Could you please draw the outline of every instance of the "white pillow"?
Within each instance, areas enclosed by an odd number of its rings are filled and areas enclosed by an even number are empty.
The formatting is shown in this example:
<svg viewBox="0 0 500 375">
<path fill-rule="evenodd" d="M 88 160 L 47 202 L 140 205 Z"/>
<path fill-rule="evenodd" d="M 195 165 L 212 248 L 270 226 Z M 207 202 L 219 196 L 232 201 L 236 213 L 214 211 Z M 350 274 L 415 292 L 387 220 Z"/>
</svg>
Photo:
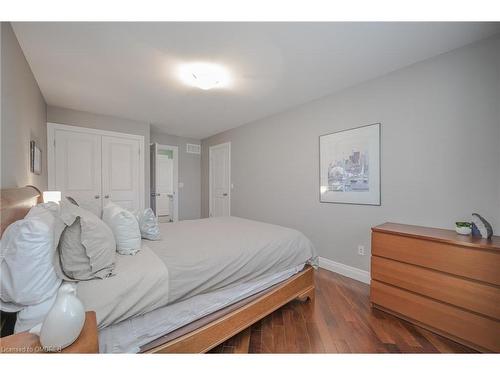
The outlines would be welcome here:
<svg viewBox="0 0 500 375">
<path fill-rule="evenodd" d="M 134 211 L 134 215 L 136 216 L 139 226 L 142 238 L 150 240 L 160 240 L 160 231 L 158 223 L 158 219 L 151 208 L 148 208 L 144 210 L 138 210 Z"/>
<path fill-rule="evenodd" d="M 30 330 L 30 329 L 43 322 L 46 316 L 52 307 L 57 297 L 57 293 L 50 298 L 38 304 L 25 307 L 16 315 L 16 320 L 14 329 L 14 333 L 17 333 Z"/>
<path fill-rule="evenodd" d="M 12 223 L 5 231 L 2 237 L 0 255 L 1 260 L 0 277 L 0 297 L 2 304 L 6 304 L 20 308 L 24 306 L 36 305 L 49 299 L 56 294 L 61 281 L 57 276 L 52 261 L 55 248 L 54 230 L 55 220 L 54 213 L 44 205 L 37 205 L 31 209 L 24 219 Z"/>
<path fill-rule="evenodd" d="M 117 250 L 120 254 L 127 255 L 134 255 L 141 249 L 141 235 L 138 222 L 135 216 L 129 211 L 110 201 L 108 201 L 103 209 L 103 220 L 111 229 L 115 237 Z"/>
</svg>

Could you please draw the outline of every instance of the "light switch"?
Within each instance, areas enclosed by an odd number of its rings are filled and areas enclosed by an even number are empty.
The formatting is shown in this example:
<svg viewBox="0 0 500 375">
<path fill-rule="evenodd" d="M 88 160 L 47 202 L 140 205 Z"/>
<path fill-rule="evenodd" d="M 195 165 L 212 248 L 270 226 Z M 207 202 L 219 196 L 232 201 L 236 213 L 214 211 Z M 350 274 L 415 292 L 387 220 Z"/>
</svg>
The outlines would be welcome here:
<svg viewBox="0 0 500 375">
<path fill-rule="evenodd" d="M 178 185 L 179 188 L 183 188 L 184 187 L 184 183 L 183 182 L 179 182 Z"/>
</svg>

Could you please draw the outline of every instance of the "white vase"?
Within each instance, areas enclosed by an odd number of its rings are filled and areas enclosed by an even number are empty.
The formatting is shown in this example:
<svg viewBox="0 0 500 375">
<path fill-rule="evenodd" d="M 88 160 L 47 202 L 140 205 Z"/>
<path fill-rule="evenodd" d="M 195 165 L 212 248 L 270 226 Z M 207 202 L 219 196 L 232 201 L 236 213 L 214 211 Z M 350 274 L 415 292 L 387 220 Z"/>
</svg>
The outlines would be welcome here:
<svg viewBox="0 0 500 375">
<path fill-rule="evenodd" d="M 45 351 L 59 351 L 72 344 L 78 337 L 83 327 L 85 319 L 85 311 L 82 303 L 76 296 L 76 284 L 66 283 L 59 288 L 55 302 L 45 318 L 43 323 L 36 326 L 30 330 L 30 332 L 39 335 L 41 345 Z"/>
</svg>

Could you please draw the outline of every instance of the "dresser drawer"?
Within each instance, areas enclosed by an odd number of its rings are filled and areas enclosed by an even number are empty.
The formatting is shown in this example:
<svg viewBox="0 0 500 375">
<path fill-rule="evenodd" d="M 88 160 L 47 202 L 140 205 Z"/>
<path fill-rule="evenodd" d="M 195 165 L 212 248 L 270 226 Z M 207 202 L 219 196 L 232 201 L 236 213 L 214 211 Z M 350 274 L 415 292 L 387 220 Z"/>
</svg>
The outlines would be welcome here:
<svg viewBox="0 0 500 375">
<path fill-rule="evenodd" d="M 388 258 L 437 270 L 497 285 L 500 285 L 500 255 L 498 252 L 465 247 L 461 246 L 385 233 L 372 232 L 372 255 Z"/>
<path fill-rule="evenodd" d="M 372 279 L 376 280 L 426 296 L 494 318 L 500 319 L 500 288 L 490 285 L 477 282 L 443 273 L 429 269 L 375 256 L 372 256 L 371 275 Z"/>
<path fill-rule="evenodd" d="M 485 349 L 495 352 L 500 352 L 500 323 L 496 320 L 484 317 L 447 304 L 443 303 L 391 286 L 373 280 L 371 286 L 371 300 L 374 304 L 408 318 L 412 321 L 417 322 L 434 329 L 438 332 L 479 349 Z"/>
</svg>

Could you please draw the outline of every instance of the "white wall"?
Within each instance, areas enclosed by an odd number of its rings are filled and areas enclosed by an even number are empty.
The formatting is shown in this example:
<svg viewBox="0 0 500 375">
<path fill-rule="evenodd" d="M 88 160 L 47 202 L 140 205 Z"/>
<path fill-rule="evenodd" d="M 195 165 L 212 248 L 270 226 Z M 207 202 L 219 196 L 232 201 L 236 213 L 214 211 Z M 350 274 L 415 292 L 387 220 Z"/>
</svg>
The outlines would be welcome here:
<svg viewBox="0 0 500 375">
<path fill-rule="evenodd" d="M 500 41 L 498 37 L 456 50 L 269 118 L 221 133 L 202 141 L 202 217 L 208 215 L 208 149 L 210 145 L 230 141 L 232 145 L 232 214 L 238 216 L 284 225 L 301 230 L 312 240 L 321 256 L 351 266 L 368 270 L 370 256 L 357 256 L 357 244 L 370 248 L 370 227 L 388 221 L 447 228 L 453 228 L 455 220 L 469 220 L 471 212 L 479 212 L 490 220 L 496 231 L 500 233 Z M 382 123 L 382 203 L 381 207 L 319 203 L 318 135 L 377 122 Z"/>
<path fill-rule="evenodd" d="M 37 83 L 28 64 L 10 24 L 2 21 L 1 26 L 1 143 L 1 188 L 21 187 L 27 185 L 33 185 L 43 191 L 47 189 L 47 154 L 46 105 Z M 29 153 L 31 140 L 35 141 L 42 153 L 42 173 L 38 176 L 30 172 L 30 160 Z"/>
<path fill-rule="evenodd" d="M 181 182 L 185 185 L 179 189 L 179 220 L 192 219 L 197 219 L 201 217 L 200 206 L 200 189 L 201 185 L 200 178 L 201 170 L 200 155 L 186 153 L 186 143 L 200 144 L 199 140 L 189 138 L 185 138 L 166 134 L 156 129 L 152 129 L 150 135 L 151 143 L 155 142 L 164 145 L 178 146 L 179 150 L 179 183 Z"/>
<path fill-rule="evenodd" d="M 52 106 L 47 106 L 47 122 L 84 127 L 103 130 L 119 132 L 144 136 L 144 142 L 145 182 L 145 207 L 150 207 L 150 155 L 149 151 L 150 137 L 150 126 L 148 123 L 119 118 L 111 116 L 97 114 Z"/>
</svg>

